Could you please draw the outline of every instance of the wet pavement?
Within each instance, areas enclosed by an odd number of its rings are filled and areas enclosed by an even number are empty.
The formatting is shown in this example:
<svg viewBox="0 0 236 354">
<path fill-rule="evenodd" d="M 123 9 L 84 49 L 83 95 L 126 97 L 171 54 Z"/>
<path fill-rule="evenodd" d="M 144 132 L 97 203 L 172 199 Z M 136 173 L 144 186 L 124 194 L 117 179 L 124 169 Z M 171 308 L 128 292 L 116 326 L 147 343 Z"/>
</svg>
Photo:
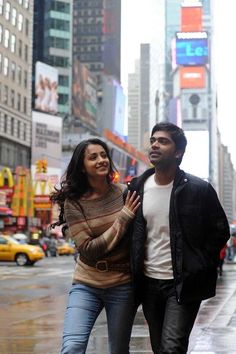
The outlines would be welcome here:
<svg viewBox="0 0 236 354">
<path fill-rule="evenodd" d="M 67 292 L 70 286 L 74 266 L 73 257 L 46 258 L 31 267 L 18 267 L 13 264 L 0 263 L 0 354 L 59 354 L 64 312 L 67 298 Z M 224 275 L 218 281 L 216 297 L 203 302 L 190 338 L 189 353 L 194 354 L 236 354 L 236 264 L 224 264 Z M 148 330 L 141 309 L 139 309 L 134 323 L 130 348 L 130 353 L 151 354 Z M 107 354 L 107 333 L 105 316 L 103 312 L 98 319 L 91 336 L 86 354 Z"/>
</svg>

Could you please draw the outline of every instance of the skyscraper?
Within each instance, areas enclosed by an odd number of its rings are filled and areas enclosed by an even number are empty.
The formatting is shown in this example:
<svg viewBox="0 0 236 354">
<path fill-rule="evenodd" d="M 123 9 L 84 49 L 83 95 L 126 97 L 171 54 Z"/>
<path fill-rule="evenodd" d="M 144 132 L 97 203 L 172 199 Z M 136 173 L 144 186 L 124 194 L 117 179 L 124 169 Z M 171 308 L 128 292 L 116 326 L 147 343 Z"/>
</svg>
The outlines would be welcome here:
<svg viewBox="0 0 236 354">
<path fill-rule="evenodd" d="M 58 105 L 59 113 L 63 115 L 71 112 L 71 75 L 72 57 L 71 59 L 72 52 L 71 45 L 72 35 L 71 31 L 72 17 L 72 5 L 70 0 L 59 1 L 47 0 L 42 0 L 38 1 L 35 1 L 34 8 L 34 23 L 33 46 L 33 57 L 34 71 L 36 62 L 39 61 L 52 66 L 58 69 L 59 77 L 58 93 L 59 95 Z"/>
<path fill-rule="evenodd" d="M 74 57 L 87 66 L 90 71 L 95 73 L 99 79 L 100 74 L 105 73 L 105 74 L 114 76 L 116 80 L 120 81 L 120 55 L 121 9 L 121 0 L 92 0 L 88 1 L 82 0 L 74 0 L 73 19 L 73 57 Z"/>
<path fill-rule="evenodd" d="M 32 32 L 33 2 L 28 0 L 9 0 L 7 1 L 0 1 L 0 75 L 1 79 L 0 86 L 0 166 L 6 166 L 13 168 L 19 165 L 26 167 L 30 166 L 31 127 L 31 87 L 32 65 Z"/>
</svg>

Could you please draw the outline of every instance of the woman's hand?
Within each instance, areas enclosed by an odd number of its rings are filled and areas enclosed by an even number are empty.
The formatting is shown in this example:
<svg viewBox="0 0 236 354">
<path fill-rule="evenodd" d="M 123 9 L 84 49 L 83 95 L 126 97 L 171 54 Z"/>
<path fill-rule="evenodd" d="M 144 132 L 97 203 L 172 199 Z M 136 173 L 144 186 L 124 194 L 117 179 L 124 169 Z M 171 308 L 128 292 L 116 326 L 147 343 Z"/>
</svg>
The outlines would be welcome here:
<svg viewBox="0 0 236 354">
<path fill-rule="evenodd" d="M 140 205 L 140 200 L 139 202 L 140 197 L 138 194 L 138 197 L 136 192 L 137 191 L 135 191 L 131 193 L 131 191 L 128 191 L 127 196 L 125 201 L 125 205 L 131 212 L 135 214 L 137 210 Z"/>
</svg>

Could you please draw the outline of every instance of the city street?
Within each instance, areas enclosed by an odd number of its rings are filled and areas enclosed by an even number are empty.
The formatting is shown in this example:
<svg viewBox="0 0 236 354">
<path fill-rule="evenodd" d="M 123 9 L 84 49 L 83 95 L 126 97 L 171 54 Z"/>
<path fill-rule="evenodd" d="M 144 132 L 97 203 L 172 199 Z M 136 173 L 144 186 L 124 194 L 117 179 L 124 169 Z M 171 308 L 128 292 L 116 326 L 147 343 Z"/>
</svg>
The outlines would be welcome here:
<svg viewBox="0 0 236 354">
<path fill-rule="evenodd" d="M 0 300 L 1 304 L 0 311 L 0 354 L 59 354 L 64 312 L 66 304 L 67 292 L 70 286 L 73 272 L 74 261 L 72 255 L 54 258 L 47 258 L 30 267 L 18 267 L 13 263 L 0 263 Z M 223 276 L 218 281 L 218 289 L 217 296 L 203 303 L 190 340 L 189 353 L 196 354 L 215 354 L 236 354 L 236 264 L 225 264 Z M 140 308 L 134 323 L 130 353 L 151 353 L 147 327 Z M 87 352 L 89 354 L 107 354 L 107 334 L 105 316 L 102 312 L 92 333 Z"/>
</svg>

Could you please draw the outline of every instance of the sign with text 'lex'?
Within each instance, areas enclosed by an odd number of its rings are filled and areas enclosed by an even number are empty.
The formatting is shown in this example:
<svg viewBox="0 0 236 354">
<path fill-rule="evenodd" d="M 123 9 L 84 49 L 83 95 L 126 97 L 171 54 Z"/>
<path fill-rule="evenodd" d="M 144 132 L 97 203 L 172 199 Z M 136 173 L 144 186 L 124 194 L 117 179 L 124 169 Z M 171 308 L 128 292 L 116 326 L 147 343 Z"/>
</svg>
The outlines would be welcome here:
<svg viewBox="0 0 236 354">
<path fill-rule="evenodd" d="M 203 66 L 207 64 L 209 60 L 209 56 L 208 39 L 207 32 L 176 32 L 176 61 L 177 65 L 184 66 Z"/>
</svg>

